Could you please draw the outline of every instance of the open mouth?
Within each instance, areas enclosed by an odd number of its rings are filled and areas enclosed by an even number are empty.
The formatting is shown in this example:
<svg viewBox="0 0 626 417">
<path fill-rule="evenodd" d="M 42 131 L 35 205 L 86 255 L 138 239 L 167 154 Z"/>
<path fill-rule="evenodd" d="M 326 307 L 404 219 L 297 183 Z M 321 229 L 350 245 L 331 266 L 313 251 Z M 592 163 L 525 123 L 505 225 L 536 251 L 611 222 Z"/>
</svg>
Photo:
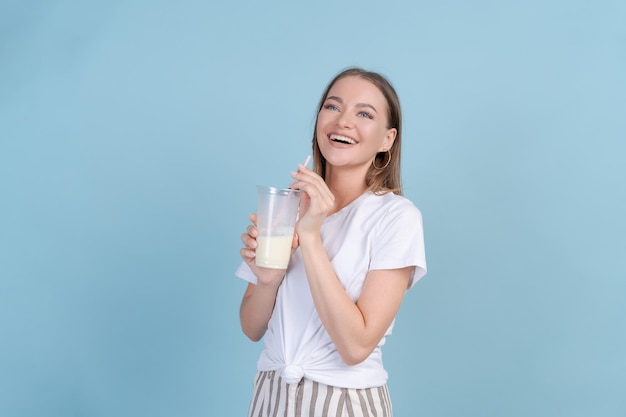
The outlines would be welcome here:
<svg viewBox="0 0 626 417">
<path fill-rule="evenodd" d="M 344 136 L 335 134 L 331 134 L 329 137 L 331 141 L 344 144 L 356 144 L 357 142 L 353 139 L 349 137 Z"/>
</svg>

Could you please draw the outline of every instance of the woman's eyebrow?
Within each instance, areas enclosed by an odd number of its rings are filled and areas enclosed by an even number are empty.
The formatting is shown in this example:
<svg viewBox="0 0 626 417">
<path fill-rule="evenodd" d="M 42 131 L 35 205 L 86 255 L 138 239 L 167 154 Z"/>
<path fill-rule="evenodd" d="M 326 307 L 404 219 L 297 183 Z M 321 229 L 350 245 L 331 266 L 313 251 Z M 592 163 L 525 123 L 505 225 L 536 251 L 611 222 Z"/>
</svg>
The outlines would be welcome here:
<svg viewBox="0 0 626 417">
<path fill-rule="evenodd" d="M 356 104 L 356 107 L 362 107 L 371 108 L 374 112 L 378 112 L 377 111 L 374 106 L 370 105 L 372 104 L 364 103 L 360 103 Z"/>
<path fill-rule="evenodd" d="M 343 101 L 340 97 L 334 96 L 329 96 L 325 99 L 328 100 L 332 100 L 336 101 L 340 103 L 343 103 Z"/>
<path fill-rule="evenodd" d="M 370 108 L 375 112 L 377 112 L 376 108 L 370 104 L 366 103 L 358 103 L 354 106 L 357 107 L 363 108 L 362 107 Z M 339 97 L 335 96 L 329 96 L 325 99 L 328 100 L 332 100 L 336 101 L 341 104 L 343 104 L 343 100 Z"/>
</svg>

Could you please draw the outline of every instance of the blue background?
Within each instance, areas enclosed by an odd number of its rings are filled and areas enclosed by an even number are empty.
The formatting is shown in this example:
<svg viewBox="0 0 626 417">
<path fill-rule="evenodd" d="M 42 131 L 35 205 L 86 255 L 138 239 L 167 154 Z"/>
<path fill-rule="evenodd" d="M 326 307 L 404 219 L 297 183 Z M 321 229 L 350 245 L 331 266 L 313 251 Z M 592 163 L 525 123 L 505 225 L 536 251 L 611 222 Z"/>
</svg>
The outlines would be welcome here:
<svg viewBox="0 0 626 417">
<path fill-rule="evenodd" d="M 396 416 L 626 416 L 626 62 L 626 3 L 621 1 L 318 1 L 314 2 L 134 1 L 2 1 L 0 10 L 0 416 L 245 416 L 260 344 L 249 342 L 239 330 L 238 305 L 246 284 L 232 275 L 239 261 L 240 237 L 254 208 L 256 184 L 288 185 L 290 172 L 308 155 L 317 101 L 326 83 L 341 69 L 354 64 L 382 72 L 392 80 L 401 97 L 405 119 L 403 175 L 406 194 L 424 213 L 429 274 L 408 294 L 385 352 Z"/>
</svg>

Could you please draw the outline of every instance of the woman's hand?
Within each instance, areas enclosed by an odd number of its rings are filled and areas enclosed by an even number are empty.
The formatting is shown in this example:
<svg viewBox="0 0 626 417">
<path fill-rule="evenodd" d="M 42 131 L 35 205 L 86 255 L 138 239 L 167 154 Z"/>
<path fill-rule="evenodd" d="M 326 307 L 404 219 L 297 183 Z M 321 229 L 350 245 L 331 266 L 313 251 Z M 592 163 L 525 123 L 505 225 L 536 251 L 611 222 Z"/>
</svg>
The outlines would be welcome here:
<svg viewBox="0 0 626 417">
<path fill-rule="evenodd" d="M 240 250 L 240 255 L 258 279 L 258 284 L 260 284 L 272 287 L 278 287 L 282 281 L 286 271 L 285 269 L 277 269 L 260 267 L 256 265 L 256 249 L 258 245 L 257 239 L 259 231 L 256 227 L 257 215 L 251 213 L 250 218 L 252 225 L 248 226 L 245 233 L 240 237 L 245 247 Z M 295 234 L 292 243 L 292 253 L 297 245 L 297 240 Z"/>
<path fill-rule="evenodd" d="M 296 234 L 300 241 L 312 235 L 319 235 L 323 221 L 334 208 L 335 197 L 332 193 L 323 179 L 317 174 L 303 165 L 299 165 L 298 171 L 291 174 L 295 181 L 291 184 L 291 188 L 299 189 L 303 191 L 301 195 L 299 220 L 296 226 Z"/>
</svg>

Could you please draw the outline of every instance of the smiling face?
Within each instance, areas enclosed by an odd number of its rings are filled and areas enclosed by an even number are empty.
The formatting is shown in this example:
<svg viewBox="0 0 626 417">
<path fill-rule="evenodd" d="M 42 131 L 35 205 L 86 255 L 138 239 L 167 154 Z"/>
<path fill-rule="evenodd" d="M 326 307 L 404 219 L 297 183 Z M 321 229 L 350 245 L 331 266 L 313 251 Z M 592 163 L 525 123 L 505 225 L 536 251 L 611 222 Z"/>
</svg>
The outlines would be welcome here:
<svg viewBox="0 0 626 417">
<path fill-rule="evenodd" d="M 329 90 L 318 115 L 316 129 L 317 144 L 321 153 L 330 167 L 359 167 L 367 171 L 377 153 L 386 151 L 391 148 L 397 132 L 395 128 L 389 128 L 388 116 L 389 110 L 387 102 L 382 92 L 370 81 L 358 76 L 346 76 L 336 81 Z"/>
</svg>

